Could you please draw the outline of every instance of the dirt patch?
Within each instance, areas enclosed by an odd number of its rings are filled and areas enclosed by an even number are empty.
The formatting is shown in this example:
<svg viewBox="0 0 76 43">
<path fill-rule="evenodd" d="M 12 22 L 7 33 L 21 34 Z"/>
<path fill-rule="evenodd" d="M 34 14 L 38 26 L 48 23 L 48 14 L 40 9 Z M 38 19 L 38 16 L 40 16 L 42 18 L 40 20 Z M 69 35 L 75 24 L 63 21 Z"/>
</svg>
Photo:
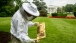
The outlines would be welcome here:
<svg viewBox="0 0 76 43">
<path fill-rule="evenodd" d="M 63 17 L 55 16 L 56 17 L 49 16 L 49 18 L 65 18 L 72 19 L 76 19 L 76 17 L 72 16 Z"/>
<path fill-rule="evenodd" d="M 9 43 L 11 40 L 10 34 L 11 36 L 11 34 L 7 32 L 0 31 L 0 43 Z"/>
</svg>

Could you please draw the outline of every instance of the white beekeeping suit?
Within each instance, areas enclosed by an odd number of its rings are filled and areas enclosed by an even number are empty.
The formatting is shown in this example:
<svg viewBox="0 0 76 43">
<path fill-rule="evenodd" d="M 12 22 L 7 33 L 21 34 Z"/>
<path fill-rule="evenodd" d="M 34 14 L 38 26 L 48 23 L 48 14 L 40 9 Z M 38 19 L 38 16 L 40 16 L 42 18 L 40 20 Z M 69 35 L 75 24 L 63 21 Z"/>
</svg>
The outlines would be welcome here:
<svg viewBox="0 0 76 43">
<path fill-rule="evenodd" d="M 12 35 L 11 34 L 12 38 L 12 43 L 27 43 L 34 42 L 34 39 L 29 38 L 28 35 L 28 27 L 34 25 L 38 24 L 36 23 L 34 23 L 30 21 L 34 19 L 34 17 L 39 16 L 39 13 L 37 9 L 36 5 L 35 5 L 32 3 L 23 3 L 21 7 L 20 7 L 18 11 L 17 9 L 17 12 L 13 15 L 11 23 L 11 27 L 10 31 Z M 25 11 L 29 13 L 31 15 L 33 15 L 29 17 L 27 14 L 26 12 L 25 14 Z"/>
</svg>

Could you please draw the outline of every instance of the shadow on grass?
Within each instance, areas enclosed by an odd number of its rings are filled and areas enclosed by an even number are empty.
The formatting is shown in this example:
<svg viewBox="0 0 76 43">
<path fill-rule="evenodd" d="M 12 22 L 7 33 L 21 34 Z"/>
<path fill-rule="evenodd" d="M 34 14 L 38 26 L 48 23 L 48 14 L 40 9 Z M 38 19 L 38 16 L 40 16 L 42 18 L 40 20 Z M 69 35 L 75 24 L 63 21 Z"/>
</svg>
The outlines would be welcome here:
<svg viewBox="0 0 76 43">
<path fill-rule="evenodd" d="M 0 31 L 0 43 L 9 43 L 11 40 L 10 34 L 11 36 L 11 34 L 7 32 Z"/>
</svg>

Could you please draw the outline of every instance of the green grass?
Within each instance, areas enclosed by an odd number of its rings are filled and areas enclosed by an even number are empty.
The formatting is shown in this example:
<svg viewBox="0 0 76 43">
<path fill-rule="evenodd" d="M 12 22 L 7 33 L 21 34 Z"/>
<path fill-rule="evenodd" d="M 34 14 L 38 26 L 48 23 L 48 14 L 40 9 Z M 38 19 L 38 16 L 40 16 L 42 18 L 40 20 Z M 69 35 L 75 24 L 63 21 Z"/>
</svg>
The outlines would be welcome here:
<svg viewBox="0 0 76 43">
<path fill-rule="evenodd" d="M 9 29 L 10 29 L 10 25 L 11 17 L 0 17 L 0 31 L 10 32 Z"/>
<path fill-rule="evenodd" d="M 69 19 L 57 18 L 53 18 L 43 17 L 39 17 L 35 19 L 34 18 L 33 22 L 45 22 L 46 26 L 46 38 L 39 41 L 39 43 L 76 43 L 76 19 Z M 2 31 L 9 32 L 10 30 L 10 25 L 11 17 L 7 17 L 3 18 L 0 18 L 0 31 Z M 36 38 L 37 34 L 36 36 L 37 32 L 36 33 L 37 29 L 36 31 L 37 27 L 35 26 L 31 26 L 33 27 L 30 27 L 28 31 L 29 31 L 29 37 L 34 38 Z"/>
</svg>

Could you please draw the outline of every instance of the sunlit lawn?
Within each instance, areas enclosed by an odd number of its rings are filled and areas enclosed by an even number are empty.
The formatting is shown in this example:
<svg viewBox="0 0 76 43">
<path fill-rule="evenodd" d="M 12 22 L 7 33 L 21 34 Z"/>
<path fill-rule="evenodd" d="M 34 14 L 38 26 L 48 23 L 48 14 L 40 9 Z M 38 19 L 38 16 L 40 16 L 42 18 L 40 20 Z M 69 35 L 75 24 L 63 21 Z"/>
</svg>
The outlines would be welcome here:
<svg viewBox="0 0 76 43">
<path fill-rule="evenodd" d="M 10 25 L 11 17 L 0 17 L 0 31 L 11 32 L 9 31 L 10 29 Z"/>
<path fill-rule="evenodd" d="M 43 17 L 39 17 L 35 19 L 34 18 L 33 22 L 45 22 L 46 26 L 46 38 L 39 41 L 39 43 L 76 43 L 76 19 L 72 19 L 58 18 L 53 18 Z M 10 25 L 11 17 L 7 17 L 1 18 L 0 16 L 0 31 L 10 32 Z M 29 31 L 29 37 L 34 38 L 36 38 L 37 33 L 36 30 L 37 32 L 37 27 L 35 26 L 31 26 L 33 27 L 30 27 L 28 31 Z"/>
</svg>

